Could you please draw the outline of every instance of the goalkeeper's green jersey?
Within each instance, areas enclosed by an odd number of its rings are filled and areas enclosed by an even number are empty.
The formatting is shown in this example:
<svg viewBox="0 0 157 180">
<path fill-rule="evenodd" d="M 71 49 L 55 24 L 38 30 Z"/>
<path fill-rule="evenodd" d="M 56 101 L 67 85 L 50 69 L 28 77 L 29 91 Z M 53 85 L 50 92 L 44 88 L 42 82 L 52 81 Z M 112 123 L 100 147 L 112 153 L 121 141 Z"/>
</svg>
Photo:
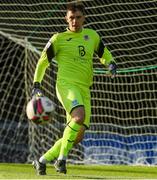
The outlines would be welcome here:
<svg viewBox="0 0 157 180">
<path fill-rule="evenodd" d="M 113 61 L 113 58 L 109 50 L 105 47 L 96 31 L 89 29 L 84 28 L 79 32 L 72 32 L 68 29 L 65 31 L 60 33 L 54 34 L 50 40 L 47 44 L 44 49 L 37 65 L 36 72 L 35 70 L 34 82 L 41 82 L 43 78 L 45 71 L 45 70 L 52 61 L 53 57 L 55 59 L 58 65 L 57 81 L 62 81 L 67 80 L 68 82 L 83 85 L 88 87 L 92 85 L 93 77 L 93 59 L 94 51 L 99 56 L 101 63 L 107 65 L 112 61 Z"/>
</svg>

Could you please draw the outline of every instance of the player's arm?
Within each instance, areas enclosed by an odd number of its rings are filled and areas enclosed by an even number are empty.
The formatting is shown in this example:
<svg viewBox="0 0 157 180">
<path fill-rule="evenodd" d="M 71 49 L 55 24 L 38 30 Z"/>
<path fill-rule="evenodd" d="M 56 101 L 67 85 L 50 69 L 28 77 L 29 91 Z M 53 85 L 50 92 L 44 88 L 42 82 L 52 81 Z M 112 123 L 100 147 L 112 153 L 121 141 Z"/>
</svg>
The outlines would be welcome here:
<svg viewBox="0 0 157 180">
<path fill-rule="evenodd" d="M 102 43 L 101 39 L 99 44 L 97 53 L 100 59 L 100 61 L 103 65 L 108 66 L 111 62 L 115 62 L 115 61 L 111 53 L 108 48 L 104 46 L 103 41 Z"/>
<path fill-rule="evenodd" d="M 43 79 L 45 72 L 47 68 L 51 62 L 52 58 L 56 57 L 55 56 L 53 44 L 50 40 L 45 47 L 37 64 L 35 71 L 33 83 L 33 88 L 32 95 L 39 94 L 37 95 L 42 95 L 42 91 L 40 87 L 40 85 Z"/>
<path fill-rule="evenodd" d="M 100 62 L 104 65 L 108 67 L 111 74 L 114 75 L 116 74 L 116 71 L 117 67 L 116 62 L 112 55 L 112 54 L 107 47 L 104 46 L 104 44 L 100 38 L 99 36 L 98 40 L 96 52 L 100 59 Z"/>
</svg>

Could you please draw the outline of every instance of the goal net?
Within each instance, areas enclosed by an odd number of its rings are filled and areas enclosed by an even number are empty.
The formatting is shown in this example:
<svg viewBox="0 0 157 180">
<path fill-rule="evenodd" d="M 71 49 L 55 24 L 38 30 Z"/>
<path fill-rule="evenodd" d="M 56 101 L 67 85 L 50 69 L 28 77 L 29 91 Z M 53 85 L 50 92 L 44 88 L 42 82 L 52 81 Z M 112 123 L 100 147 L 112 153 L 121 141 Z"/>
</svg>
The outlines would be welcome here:
<svg viewBox="0 0 157 180">
<path fill-rule="evenodd" d="M 83 141 L 78 145 L 74 147 L 69 156 L 68 160 L 73 163 L 108 164 L 157 164 L 157 62 L 156 56 L 157 52 L 157 32 L 156 28 L 157 8 L 157 0 L 116 0 L 112 1 L 88 0 L 83 0 L 86 7 L 86 19 L 85 28 L 93 28 L 98 32 L 115 57 L 118 65 L 117 77 L 114 80 L 107 76 L 107 70 L 101 65 L 96 57 L 94 59 L 94 83 L 91 89 L 92 101 L 92 112 L 90 129 L 86 133 Z M 55 62 L 47 69 L 42 85 L 45 94 L 53 100 L 56 106 L 56 111 L 49 124 L 42 126 L 36 126 L 27 120 L 25 112 L 26 104 L 30 98 L 31 91 L 33 80 L 34 71 L 42 50 L 49 39 L 56 32 L 61 31 L 67 27 L 64 18 L 65 12 L 65 7 L 68 1 L 62 0 L 55 1 L 43 0 L 16 0 L 14 1 L 5 1 L 0 3 L 0 37 L 1 41 L 0 52 L 0 90 L 1 94 L 0 107 L 0 135 L 1 139 L 0 148 L 0 162 L 30 162 L 35 158 L 37 158 L 51 147 L 57 139 L 61 137 L 66 122 L 64 110 L 56 97 L 55 88 L 57 66 Z"/>
</svg>

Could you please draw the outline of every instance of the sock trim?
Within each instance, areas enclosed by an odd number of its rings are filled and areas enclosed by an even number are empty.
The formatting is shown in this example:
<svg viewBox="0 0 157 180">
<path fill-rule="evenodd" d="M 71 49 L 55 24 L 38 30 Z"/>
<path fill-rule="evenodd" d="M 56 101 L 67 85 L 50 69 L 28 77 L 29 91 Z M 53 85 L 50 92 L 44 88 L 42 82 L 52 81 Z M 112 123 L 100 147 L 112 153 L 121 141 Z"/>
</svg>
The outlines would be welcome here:
<svg viewBox="0 0 157 180">
<path fill-rule="evenodd" d="M 75 142 L 68 139 L 67 141 L 70 142 Z"/>
<path fill-rule="evenodd" d="M 67 126 L 73 130 L 73 131 L 78 132 L 78 131 L 74 129 L 70 126 L 69 127 L 69 123 Z"/>
<path fill-rule="evenodd" d="M 73 120 L 71 121 L 66 125 L 74 131 L 77 132 L 80 130 L 81 125 L 77 123 Z"/>
<path fill-rule="evenodd" d="M 42 164 L 46 164 L 48 162 L 43 155 L 41 158 L 40 156 L 39 162 Z"/>
</svg>

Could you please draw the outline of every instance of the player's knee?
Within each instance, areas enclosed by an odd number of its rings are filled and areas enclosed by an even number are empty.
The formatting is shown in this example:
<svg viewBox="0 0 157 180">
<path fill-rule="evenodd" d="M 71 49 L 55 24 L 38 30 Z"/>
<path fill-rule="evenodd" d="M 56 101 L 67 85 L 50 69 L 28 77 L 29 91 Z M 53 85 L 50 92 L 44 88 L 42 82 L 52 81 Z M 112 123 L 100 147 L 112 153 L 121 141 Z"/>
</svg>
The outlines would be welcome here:
<svg viewBox="0 0 157 180">
<path fill-rule="evenodd" d="M 84 116 L 79 114 L 79 115 L 74 117 L 74 121 L 78 124 L 82 125 L 84 121 Z"/>
<path fill-rule="evenodd" d="M 75 122 L 81 125 L 83 124 L 85 117 L 85 112 L 84 107 L 80 106 L 82 107 L 78 107 L 73 110 L 71 114 L 71 115 Z"/>
</svg>

